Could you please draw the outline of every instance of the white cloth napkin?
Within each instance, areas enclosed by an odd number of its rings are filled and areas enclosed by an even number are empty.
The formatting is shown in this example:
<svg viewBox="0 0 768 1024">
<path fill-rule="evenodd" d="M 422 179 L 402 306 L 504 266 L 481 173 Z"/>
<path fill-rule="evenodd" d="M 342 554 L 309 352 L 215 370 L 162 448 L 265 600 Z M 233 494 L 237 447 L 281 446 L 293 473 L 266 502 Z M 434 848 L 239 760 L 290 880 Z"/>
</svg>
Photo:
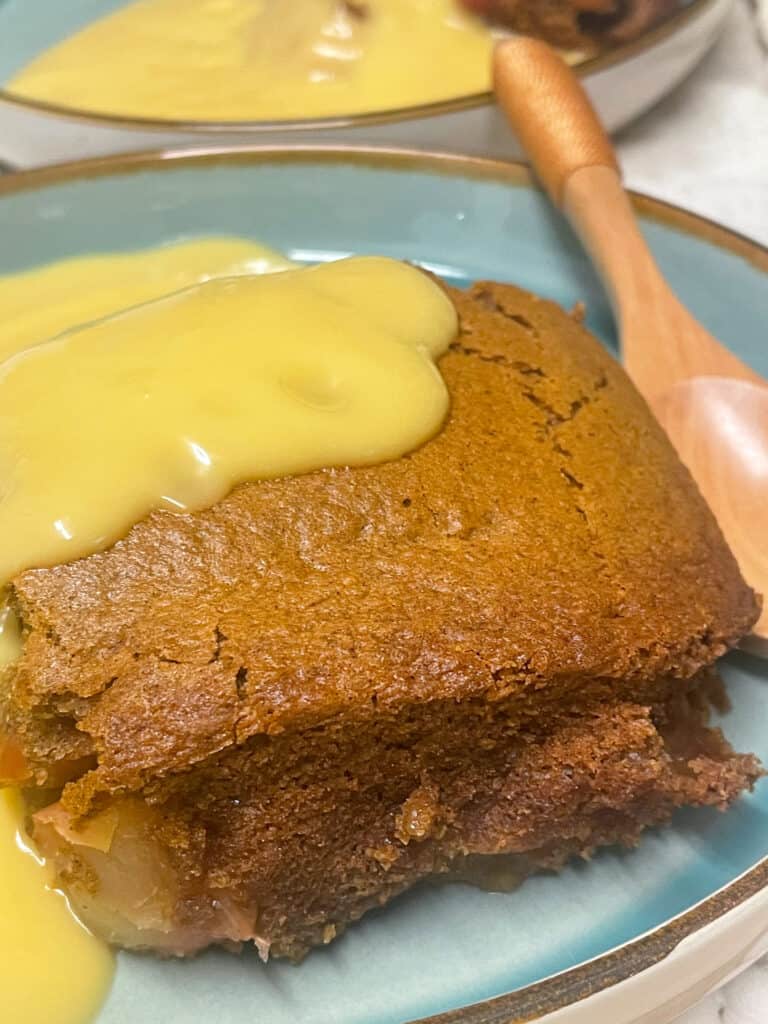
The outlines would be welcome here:
<svg viewBox="0 0 768 1024">
<path fill-rule="evenodd" d="M 740 0 L 719 43 L 684 84 L 646 116 L 619 135 L 617 141 L 627 183 L 633 188 L 677 203 L 768 244 L 768 54 L 760 44 L 757 28 L 758 10 L 746 0 Z M 763 18 L 768 22 L 768 0 L 758 0 Z"/>
</svg>

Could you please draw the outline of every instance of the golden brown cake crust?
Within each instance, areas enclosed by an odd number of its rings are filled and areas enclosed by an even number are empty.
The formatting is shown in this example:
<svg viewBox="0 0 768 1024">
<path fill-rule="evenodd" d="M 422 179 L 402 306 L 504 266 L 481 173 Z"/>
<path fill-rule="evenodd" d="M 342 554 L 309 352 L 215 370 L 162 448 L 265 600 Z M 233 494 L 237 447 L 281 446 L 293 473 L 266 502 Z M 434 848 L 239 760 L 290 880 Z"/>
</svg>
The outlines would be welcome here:
<svg viewBox="0 0 768 1024">
<path fill-rule="evenodd" d="M 501 700 L 535 687 L 551 699 L 595 678 L 621 681 L 640 701 L 660 675 L 688 677 L 744 634 L 757 615 L 757 604 L 692 480 L 621 369 L 583 327 L 554 304 L 507 285 L 479 283 L 468 293 L 451 291 L 461 317 L 461 336 L 440 363 L 453 403 L 445 428 L 417 452 L 384 466 L 320 471 L 305 476 L 244 485 L 214 508 L 191 516 L 156 512 L 110 550 L 66 566 L 27 572 L 14 581 L 13 593 L 27 633 L 24 657 L 9 673 L 16 727 L 33 769 L 56 758 L 44 724 L 54 714 L 63 757 L 98 755 L 98 769 L 70 794 L 72 808 L 85 807 L 93 790 L 124 791 L 190 766 L 253 735 L 282 733 L 375 709 L 394 715 L 400 707 L 436 700 Z"/>
</svg>

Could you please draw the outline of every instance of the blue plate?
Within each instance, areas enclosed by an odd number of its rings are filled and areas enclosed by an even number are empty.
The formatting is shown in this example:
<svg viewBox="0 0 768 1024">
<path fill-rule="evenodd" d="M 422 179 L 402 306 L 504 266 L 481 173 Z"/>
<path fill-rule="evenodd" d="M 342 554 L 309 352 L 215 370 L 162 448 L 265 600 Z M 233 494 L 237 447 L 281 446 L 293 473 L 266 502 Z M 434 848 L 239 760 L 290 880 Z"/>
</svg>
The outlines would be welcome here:
<svg viewBox="0 0 768 1024">
<path fill-rule="evenodd" d="M 603 850 L 590 864 L 574 864 L 557 876 L 535 876 L 512 894 L 490 894 L 459 885 L 418 890 L 369 915 L 329 948 L 314 953 L 299 967 L 213 952 L 190 962 L 165 962 L 120 953 L 115 984 L 98 1024 L 197 1024 L 204 1019 L 229 1024 L 398 1024 L 520 990 L 494 1007 L 469 1009 L 450 1020 L 475 1021 L 525 1019 L 613 982 L 661 958 L 682 937 L 765 885 L 767 871 L 755 866 L 768 852 L 768 785 L 763 783 L 726 815 L 705 811 L 682 812 L 668 829 L 649 833 L 637 851 Z M 254 151 L 237 154 L 124 158 L 13 176 L 0 181 L 0 272 L 10 272 L 71 255 L 149 246 L 179 238 L 222 233 L 253 237 L 303 261 L 327 260 L 351 253 L 379 253 L 417 261 L 461 284 L 482 277 L 514 281 L 568 306 L 586 300 L 589 326 L 612 348 L 616 339 L 606 298 L 570 233 L 518 167 L 477 160 L 354 151 Z M 642 200 L 643 228 L 662 267 L 682 299 L 713 333 L 761 373 L 768 374 L 765 326 L 768 253 L 714 226 L 651 200 Z M 739 652 L 722 665 L 734 704 L 724 726 L 734 745 L 768 760 L 768 673 L 765 663 Z M 666 922 L 702 901 L 706 902 L 671 926 Z M 566 976 L 530 988 L 559 971 Z"/>
</svg>

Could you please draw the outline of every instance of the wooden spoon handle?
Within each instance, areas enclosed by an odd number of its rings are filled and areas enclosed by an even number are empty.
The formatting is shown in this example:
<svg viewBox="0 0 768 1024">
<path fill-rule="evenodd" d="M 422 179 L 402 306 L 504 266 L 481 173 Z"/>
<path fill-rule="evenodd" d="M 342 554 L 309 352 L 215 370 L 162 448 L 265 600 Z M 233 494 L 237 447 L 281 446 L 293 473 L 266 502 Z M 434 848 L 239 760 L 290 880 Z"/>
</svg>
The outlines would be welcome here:
<svg viewBox="0 0 768 1024">
<path fill-rule="evenodd" d="M 545 43 L 528 37 L 516 37 L 499 44 L 494 55 L 494 85 L 497 98 L 553 202 L 562 207 L 568 180 L 578 169 L 597 166 L 608 168 L 620 176 L 619 166 L 612 146 L 583 88 L 567 64 Z"/>
<path fill-rule="evenodd" d="M 497 98 L 554 203 L 564 211 L 591 257 L 609 293 L 622 334 L 625 363 L 633 373 L 637 353 L 622 328 L 646 308 L 652 295 L 665 305 L 671 298 L 641 233 L 630 202 L 622 186 L 618 162 L 612 146 L 582 86 L 568 65 L 544 42 L 518 36 L 499 44 L 494 55 L 494 81 Z M 644 380 L 635 379 L 642 391 Z"/>
</svg>

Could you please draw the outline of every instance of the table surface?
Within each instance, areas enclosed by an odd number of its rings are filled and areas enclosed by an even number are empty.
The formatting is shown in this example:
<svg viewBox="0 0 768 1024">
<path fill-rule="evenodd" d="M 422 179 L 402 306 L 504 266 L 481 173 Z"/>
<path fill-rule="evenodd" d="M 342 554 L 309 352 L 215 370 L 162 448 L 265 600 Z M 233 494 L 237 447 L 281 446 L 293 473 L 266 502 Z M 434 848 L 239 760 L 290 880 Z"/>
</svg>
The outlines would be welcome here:
<svg viewBox="0 0 768 1024">
<path fill-rule="evenodd" d="M 628 186 L 686 207 L 768 245 L 768 54 L 759 42 L 753 10 L 746 0 L 740 0 L 722 37 L 710 55 L 683 86 L 637 123 L 623 132 L 617 140 Z M 682 1017 L 675 1024 L 766 1024 L 768 1020 L 768 960 L 764 960 Z M 767 25 L 768 0 L 761 0 Z"/>
<path fill-rule="evenodd" d="M 720 40 L 705 61 L 674 94 L 618 137 L 617 143 L 628 186 L 690 209 L 768 245 L 768 53 L 759 40 L 753 4 L 762 8 L 760 15 L 768 38 L 768 0 L 739 0 Z M 679 1019 L 674 1024 L 766 1024 L 768 1020 L 768 958 L 752 968 Z"/>
</svg>

